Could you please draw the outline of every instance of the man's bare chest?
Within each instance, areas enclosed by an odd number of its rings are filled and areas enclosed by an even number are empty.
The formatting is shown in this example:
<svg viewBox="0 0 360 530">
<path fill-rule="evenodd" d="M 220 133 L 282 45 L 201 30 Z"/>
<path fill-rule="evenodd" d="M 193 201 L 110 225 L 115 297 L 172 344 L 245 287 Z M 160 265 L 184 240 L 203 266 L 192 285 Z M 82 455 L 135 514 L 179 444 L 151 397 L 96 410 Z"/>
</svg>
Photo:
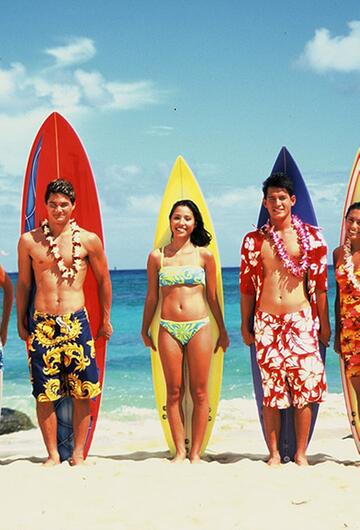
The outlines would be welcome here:
<svg viewBox="0 0 360 530">
<path fill-rule="evenodd" d="M 33 263 L 41 267 L 50 266 L 56 263 L 57 261 L 63 259 L 65 266 L 71 266 L 73 259 L 73 247 L 71 237 L 69 238 L 64 238 L 59 241 L 56 241 L 56 248 L 51 249 L 47 241 L 40 241 L 33 246 L 31 250 L 31 256 Z M 81 245 L 80 252 L 80 258 L 83 259 L 87 256 L 85 250 Z"/>
<path fill-rule="evenodd" d="M 278 268 L 283 258 L 288 257 L 297 262 L 301 257 L 301 250 L 296 233 L 292 233 L 285 235 L 280 240 L 280 245 L 276 245 L 272 239 L 265 239 L 261 248 L 261 258 L 265 268 Z"/>
</svg>

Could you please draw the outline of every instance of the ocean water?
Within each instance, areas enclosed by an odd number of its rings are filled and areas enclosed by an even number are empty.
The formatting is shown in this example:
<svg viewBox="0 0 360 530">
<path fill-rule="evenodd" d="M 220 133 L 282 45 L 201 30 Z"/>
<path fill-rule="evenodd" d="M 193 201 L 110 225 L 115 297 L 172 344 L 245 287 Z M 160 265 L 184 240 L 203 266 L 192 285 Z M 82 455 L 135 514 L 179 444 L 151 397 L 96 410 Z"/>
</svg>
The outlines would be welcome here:
<svg viewBox="0 0 360 530">
<path fill-rule="evenodd" d="M 153 393 L 149 350 L 144 347 L 140 335 L 143 307 L 146 291 L 146 271 L 140 270 L 111 271 L 113 290 L 112 323 L 115 332 L 108 345 L 105 383 L 102 402 L 102 412 L 110 417 L 125 420 L 147 415 L 147 412 L 155 407 Z M 223 274 L 225 309 L 225 319 L 231 343 L 225 355 L 221 400 L 253 399 L 252 382 L 248 348 L 243 345 L 239 330 L 240 314 L 239 305 L 238 268 L 223 268 Z M 25 345 L 17 336 L 15 308 L 13 308 L 5 354 L 3 406 L 20 409 L 34 417 L 34 400 L 31 394 L 26 356 Z M 326 369 L 330 393 L 341 393 L 341 384 L 338 357 L 330 346 L 327 351 Z M 334 316 L 333 311 L 335 291 L 335 281 L 332 267 L 329 267 L 329 301 L 332 329 L 334 329 Z M 17 275 L 12 273 L 11 278 L 16 284 Z"/>
</svg>

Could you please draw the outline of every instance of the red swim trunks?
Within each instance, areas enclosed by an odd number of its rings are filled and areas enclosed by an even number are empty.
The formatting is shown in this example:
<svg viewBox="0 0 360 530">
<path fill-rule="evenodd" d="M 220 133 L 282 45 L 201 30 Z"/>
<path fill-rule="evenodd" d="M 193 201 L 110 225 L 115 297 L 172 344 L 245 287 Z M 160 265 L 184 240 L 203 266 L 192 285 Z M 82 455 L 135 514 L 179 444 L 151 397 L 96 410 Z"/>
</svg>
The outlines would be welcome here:
<svg viewBox="0 0 360 530">
<path fill-rule="evenodd" d="M 258 310 L 255 314 L 254 328 L 257 359 L 261 374 L 264 395 L 263 406 L 284 409 L 293 406 L 300 409 L 310 403 L 325 401 L 327 387 L 324 366 L 320 355 L 317 331 L 311 313 L 312 309 L 308 308 L 297 312 L 280 315 L 274 315 Z"/>
</svg>

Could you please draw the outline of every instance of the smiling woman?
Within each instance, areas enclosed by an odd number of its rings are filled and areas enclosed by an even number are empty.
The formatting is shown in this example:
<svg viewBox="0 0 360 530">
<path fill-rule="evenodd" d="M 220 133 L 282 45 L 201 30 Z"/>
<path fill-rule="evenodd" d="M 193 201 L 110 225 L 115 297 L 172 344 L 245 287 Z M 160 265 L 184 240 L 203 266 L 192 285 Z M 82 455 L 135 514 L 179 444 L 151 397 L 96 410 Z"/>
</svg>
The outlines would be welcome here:
<svg viewBox="0 0 360 530">
<path fill-rule="evenodd" d="M 210 414 L 208 382 L 214 352 L 221 348 L 225 351 L 229 343 L 219 302 L 219 273 L 213 253 L 205 248 L 211 243 L 212 237 L 205 228 L 203 219 L 197 204 L 192 200 L 183 198 L 171 205 L 169 214 L 170 242 L 161 246 L 150 253 L 147 266 L 148 278 L 148 288 L 143 317 L 142 336 L 145 345 L 152 349 L 154 378 L 155 389 L 161 387 L 161 383 L 156 383 L 159 372 L 156 368 L 158 354 L 161 361 L 161 371 L 165 377 L 166 391 L 165 403 L 161 407 L 169 424 L 175 456 L 174 461 L 185 460 L 190 444 L 190 435 L 189 424 L 192 424 L 190 458 L 191 462 L 199 461 L 209 421 L 215 411 Z M 188 175 L 191 183 L 194 188 L 194 179 L 180 156 L 174 167 L 167 190 L 172 190 L 172 182 L 177 190 L 182 190 L 183 176 Z M 219 334 L 215 345 L 213 336 L 214 327 L 210 319 L 211 314 Z M 152 327 L 152 333 L 149 332 L 151 323 L 157 321 L 157 306 L 159 310 L 159 328 Z M 189 390 L 193 408 L 192 413 L 186 406 Z M 188 368 L 189 389 L 185 375 Z M 164 227 L 160 213 L 160 226 Z M 164 200 L 168 197 L 166 190 Z M 181 406 L 184 400 L 184 411 Z"/>
<path fill-rule="evenodd" d="M 353 202 L 347 209 L 343 225 L 343 231 L 342 236 L 343 244 L 334 250 L 333 256 L 336 280 L 337 284 L 335 306 L 335 334 L 334 349 L 339 355 L 343 387 L 349 420 L 356 446 L 360 453 L 360 342 L 358 337 L 359 333 L 359 313 L 360 285 L 359 277 L 360 263 L 360 202 Z M 354 198 L 350 192 L 346 201 L 350 201 Z"/>
</svg>

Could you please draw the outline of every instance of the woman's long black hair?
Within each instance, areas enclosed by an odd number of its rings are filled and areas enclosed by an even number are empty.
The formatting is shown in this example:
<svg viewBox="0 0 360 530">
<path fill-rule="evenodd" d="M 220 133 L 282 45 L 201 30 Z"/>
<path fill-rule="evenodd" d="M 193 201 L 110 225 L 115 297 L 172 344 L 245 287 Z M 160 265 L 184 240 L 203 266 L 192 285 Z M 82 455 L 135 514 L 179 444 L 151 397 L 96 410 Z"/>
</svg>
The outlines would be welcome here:
<svg viewBox="0 0 360 530">
<path fill-rule="evenodd" d="M 173 205 L 169 215 L 169 220 L 170 220 L 176 208 L 180 206 L 184 206 L 189 208 L 192 212 L 194 216 L 195 222 L 195 227 L 190 237 L 191 242 L 195 245 L 201 247 L 208 246 L 211 241 L 212 237 L 210 233 L 205 229 L 203 219 L 199 209 L 193 201 L 189 199 L 184 199 L 178 201 Z"/>
<path fill-rule="evenodd" d="M 355 209 L 358 210 L 360 210 L 360 202 L 354 202 L 354 203 L 350 205 L 346 213 L 345 219 L 346 217 L 346 220 L 348 216 L 351 211 Z"/>
</svg>

